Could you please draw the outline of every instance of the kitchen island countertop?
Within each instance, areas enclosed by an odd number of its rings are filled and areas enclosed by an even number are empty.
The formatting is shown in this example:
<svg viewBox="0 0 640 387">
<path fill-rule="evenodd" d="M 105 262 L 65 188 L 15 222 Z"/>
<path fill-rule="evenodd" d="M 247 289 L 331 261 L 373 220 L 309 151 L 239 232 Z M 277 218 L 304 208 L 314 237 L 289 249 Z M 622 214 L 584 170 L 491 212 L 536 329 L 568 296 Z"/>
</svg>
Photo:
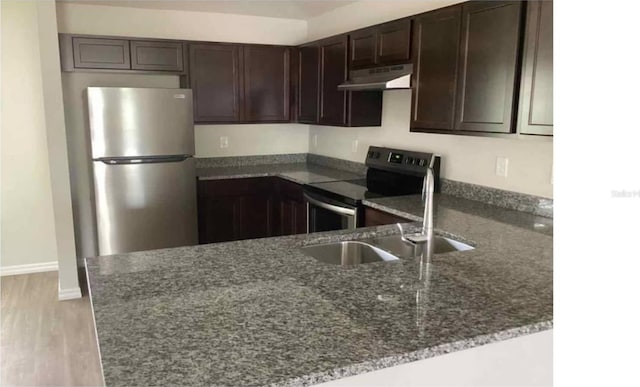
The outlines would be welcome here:
<svg viewBox="0 0 640 387">
<path fill-rule="evenodd" d="M 435 255 L 425 272 L 425 262 L 419 258 L 344 267 L 324 264 L 306 255 L 298 248 L 312 244 L 398 233 L 393 226 L 250 240 L 89 258 L 85 259 L 106 385 L 310 385 L 552 328 L 553 311 L 552 220 L 445 195 L 435 195 L 435 231 L 475 246 L 474 250 Z M 419 195 L 366 201 L 366 205 L 417 220 L 422 211 Z"/>
</svg>

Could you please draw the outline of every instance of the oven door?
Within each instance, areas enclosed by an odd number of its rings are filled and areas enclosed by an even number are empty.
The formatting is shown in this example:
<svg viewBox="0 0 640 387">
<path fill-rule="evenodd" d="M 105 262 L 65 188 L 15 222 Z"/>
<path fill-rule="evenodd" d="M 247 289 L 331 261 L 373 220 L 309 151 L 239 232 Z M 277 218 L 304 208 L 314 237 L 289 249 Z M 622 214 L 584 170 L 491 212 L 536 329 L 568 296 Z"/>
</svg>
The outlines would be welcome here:
<svg viewBox="0 0 640 387">
<path fill-rule="evenodd" d="M 358 212 L 358 208 L 324 197 L 306 192 L 304 194 L 307 210 L 307 233 L 348 229 L 355 229 L 357 226 Z"/>
</svg>

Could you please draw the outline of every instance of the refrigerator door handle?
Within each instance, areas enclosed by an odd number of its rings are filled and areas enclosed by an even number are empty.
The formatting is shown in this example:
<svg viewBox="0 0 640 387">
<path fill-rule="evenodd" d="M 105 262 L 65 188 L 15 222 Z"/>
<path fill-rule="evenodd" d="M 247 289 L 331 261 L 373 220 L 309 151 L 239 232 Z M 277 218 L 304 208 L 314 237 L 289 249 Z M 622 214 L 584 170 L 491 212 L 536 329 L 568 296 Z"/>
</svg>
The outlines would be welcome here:
<svg viewBox="0 0 640 387">
<path fill-rule="evenodd" d="M 153 156 L 149 157 L 127 158 L 98 158 L 94 161 L 99 161 L 105 164 L 112 165 L 140 164 L 162 163 L 181 162 L 191 157 L 191 155 L 174 155 L 170 156 Z"/>
</svg>

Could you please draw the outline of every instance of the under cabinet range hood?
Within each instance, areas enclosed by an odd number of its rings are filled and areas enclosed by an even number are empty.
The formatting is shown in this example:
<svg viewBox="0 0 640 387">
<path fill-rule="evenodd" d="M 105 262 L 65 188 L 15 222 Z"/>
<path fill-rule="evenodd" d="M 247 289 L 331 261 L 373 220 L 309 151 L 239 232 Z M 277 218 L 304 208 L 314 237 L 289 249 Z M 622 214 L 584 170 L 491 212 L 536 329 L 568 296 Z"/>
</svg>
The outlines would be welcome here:
<svg viewBox="0 0 640 387">
<path fill-rule="evenodd" d="M 349 71 L 349 80 L 338 86 L 338 90 L 351 90 L 355 91 L 362 90 L 381 90 L 410 89 L 410 80 L 413 68 L 413 64 L 403 64 L 401 65 L 388 66 L 365 69 L 355 70 Z"/>
</svg>

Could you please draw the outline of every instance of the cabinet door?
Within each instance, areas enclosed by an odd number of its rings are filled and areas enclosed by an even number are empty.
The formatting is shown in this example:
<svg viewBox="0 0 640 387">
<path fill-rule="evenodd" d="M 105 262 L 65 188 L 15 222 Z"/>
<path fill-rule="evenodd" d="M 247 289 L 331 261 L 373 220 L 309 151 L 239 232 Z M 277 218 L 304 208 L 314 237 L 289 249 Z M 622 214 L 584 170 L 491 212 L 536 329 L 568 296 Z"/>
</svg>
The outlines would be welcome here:
<svg viewBox="0 0 640 387">
<path fill-rule="evenodd" d="M 231 196 L 222 196 L 218 194 L 224 184 L 220 181 L 208 181 L 198 180 L 197 187 L 198 231 L 200 244 L 211 243 L 235 240 L 234 211 L 234 203 L 237 197 Z"/>
<path fill-rule="evenodd" d="M 338 90 L 337 86 L 344 82 L 347 78 L 347 35 L 323 41 L 320 46 L 320 70 L 321 74 L 320 113 L 319 123 L 335 125 L 345 125 L 347 122 L 346 112 L 347 96 L 346 92 Z"/>
<path fill-rule="evenodd" d="M 129 40 L 111 39 L 89 38 L 72 37 L 73 55 L 74 68 L 104 69 L 131 69 L 130 59 Z"/>
<path fill-rule="evenodd" d="M 399 63 L 404 63 L 411 59 L 411 19 L 404 19 L 395 22 L 387 23 L 377 27 L 377 63 L 380 65 L 387 65 Z"/>
<path fill-rule="evenodd" d="M 456 82 L 459 54 L 461 15 L 461 7 L 451 7 L 444 9 L 427 13 L 414 20 L 414 87 L 413 91 L 411 128 L 442 130 L 454 130 Z"/>
<path fill-rule="evenodd" d="M 199 237 L 200 243 L 208 243 L 235 240 L 266 237 L 275 235 L 277 222 L 276 213 L 276 200 L 277 196 L 274 186 L 274 178 L 249 178 L 245 179 L 215 180 L 198 180 L 198 219 Z"/>
<path fill-rule="evenodd" d="M 245 121 L 256 122 L 278 122 L 289 121 L 290 61 L 290 48 L 281 46 L 245 46 L 243 50 L 244 56 L 244 105 Z"/>
<path fill-rule="evenodd" d="M 306 233 L 307 225 L 307 219 L 306 206 L 303 195 L 303 189 L 301 185 L 278 178 L 277 182 L 279 217 L 279 222 L 278 235 L 289 235 Z"/>
<path fill-rule="evenodd" d="M 183 44 L 179 42 L 149 41 L 134 41 L 130 41 L 131 55 L 131 68 L 137 70 L 149 70 L 170 71 L 179 72 L 183 71 Z"/>
<path fill-rule="evenodd" d="M 271 192 L 261 192 L 258 190 L 251 194 L 244 195 L 237 198 L 234 204 L 234 221 L 237 231 L 236 239 L 247 239 L 267 237 L 275 235 L 274 199 Z"/>
<path fill-rule="evenodd" d="M 376 43 L 377 39 L 376 28 L 370 28 L 350 33 L 350 51 L 349 60 L 350 68 L 356 68 L 376 65 L 376 53 L 377 55 Z"/>
<path fill-rule="evenodd" d="M 530 1 L 528 5 L 527 26 L 521 88 L 518 125 L 519 133 L 553 135 L 553 1 Z"/>
<path fill-rule="evenodd" d="M 461 61 L 458 76 L 458 88 L 456 108 L 456 129 L 470 131 L 512 133 L 513 121 L 516 66 L 518 62 L 521 12 L 523 3 L 518 1 L 474 1 L 464 3 L 462 21 L 462 41 L 460 49 Z"/>
<path fill-rule="evenodd" d="M 313 46 L 300 47 L 298 54 L 299 56 L 298 66 L 299 64 L 298 107 L 298 121 L 305 123 L 317 123 L 319 118 L 319 49 L 320 48 Z"/>
<path fill-rule="evenodd" d="M 190 84 L 193 91 L 194 121 L 199 122 L 234 122 L 241 121 L 243 117 L 241 108 L 242 92 L 240 76 L 240 46 L 231 44 L 194 44 L 189 47 Z"/>
</svg>

